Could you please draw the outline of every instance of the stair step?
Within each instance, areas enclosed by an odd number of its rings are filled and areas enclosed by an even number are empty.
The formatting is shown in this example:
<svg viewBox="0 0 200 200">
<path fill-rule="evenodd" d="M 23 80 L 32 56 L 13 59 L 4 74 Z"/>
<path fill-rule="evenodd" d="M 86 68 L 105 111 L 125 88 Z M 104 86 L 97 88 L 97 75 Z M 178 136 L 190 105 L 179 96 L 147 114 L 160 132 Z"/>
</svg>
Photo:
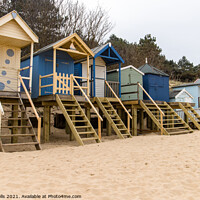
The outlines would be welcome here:
<svg viewBox="0 0 200 200">
<path fill-rule="evenodd" d="M 6 144 L 2 144 L 2 146 L 16 146 L 29 145 L 36 145 L 40 143 L 37 142 L 29 142 L 25 143 L 18 143 Z"/>
<path fill-rule="evenodd" d="M 74 114 L 76 115 L 69 115 L 70 117 L 74 117 L 75 116 L 76 117 L 80 117 L 85 115 L 81 115 L 77 114 L 78 115 Z"/>
<path fill-rule="evenodd" d="M 75 126 L 76 129 L 85 128 L 91 128 L 91 126 Z"/>
<path fill-rule="evenodd" d="M 10 134 L 8 135 L 0 135 L 1 138 L 10 137 L 22 137 L 35 136 L 35 134 Z"/>
<path fill-rule="evenodd" d="M 124 136 L 130 136 L 130 134 L 128 133 L 126 134 L 121 134 Z"/>
<path fill-rule="evenodd" d="M 72 120 L 72 122 L 78 122 L 76 123 L 81 122 L 89 122 L 86 120 Z"/>
<path fill-rule="evenodd" d="M 0 104 L 5 105 L 23 105 L 20 103 L 6 103 L 8 102 L 4 103 L 6 102 Z"/>
<path fill-rule="evenodd" d="M 124 124 L 116 124 L 116 126 L 124 126 Z"/>
<path fill-rule="evenodd" d="M 2 120 L 28 120 L 28 118 L 2 118 Z"/>
<path fill-rule="evenodd" d="M 164 128 L 168 130 L 179 129 L 187 129 L 189 127 L 184 127 L 186 126 L 182 127 L 178 127 L 166 128 Z"/>
<path fill-rule="evenodd" d="M 121 121 L 121 119 L 111 119 L 114 121 Z"/>
<path fill-rule="evenodd" d="M 86 132 L 78 132 L 79 135 L 86 134 L 94 134 L 94 132 L 90 131 Z"/>
<path fill-rule="evenodd" d="M 23 111 L 23 113 L 27 111 L 19 110 L 6 110 L 3 112 L 7 113 L 8 112 L 12 112 L 10 113 L 15 112 L 17 112 L 22 113 Z"/>
<path fill-rule="evenodd" d="M 3 126 L 0 128 L 32 128 L 32 126 Z"/>
<path fill-rule="evenodd" d="M 79 111 L 79 112 L 81 111 L 77 110 L 72 109 L 74 110 L 70 109 L 66 109 L 67 112 L 72 111 L 70 112 L 77 111 L 75 112 Z"/>
<path fill-rule="evenodd" d="M 69 106 L 78 107 L 78 105 L 74 104 L 63 104 L 64 106 L 69 107 Z"/>
<path fill-rule="evenodd" d="M 89 137 L 87 138 L 81 138 L 83 142 L 84 141 L 95 140 L 99 139 L 96 137 Z"/>
<path fill-rule="evenodd" d="M 184 124 L 184 122 L 180 122 L 182 123 L 172 123 L 162 124 L 165 125 L 175 125 L 180 124 Z"/>
<path fill-rule="evenodd" d="M 118 129 L 121 131 L 126 131 L 128 129 Z"/>
<path fill-rule="evenodd" d="M 168 132 L 169 135 L 173 135 L 182 134 L 186 134 L 191 132 L 187 130 L 185 131 L 180 131 L 172 132 Z"/>
</svg>

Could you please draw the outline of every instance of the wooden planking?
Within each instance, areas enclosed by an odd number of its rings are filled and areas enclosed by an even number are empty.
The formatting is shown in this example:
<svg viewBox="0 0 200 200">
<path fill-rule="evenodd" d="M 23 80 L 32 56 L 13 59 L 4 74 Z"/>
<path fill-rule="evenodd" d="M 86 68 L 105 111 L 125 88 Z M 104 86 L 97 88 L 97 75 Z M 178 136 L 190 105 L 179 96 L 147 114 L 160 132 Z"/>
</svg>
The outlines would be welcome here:
<svg viewBox="0 0 200 200">
<path fill-rule="evenodd" d="M 17 22 L 14 19 L 5 24 L 1 26 L 0 27 L 0 35 L 4 36 L 18 39 L 22 40 L 31 41 L 29 42 L 33 41 L 31 39 L 23 29 L 19 26 Z"/>
</svg>

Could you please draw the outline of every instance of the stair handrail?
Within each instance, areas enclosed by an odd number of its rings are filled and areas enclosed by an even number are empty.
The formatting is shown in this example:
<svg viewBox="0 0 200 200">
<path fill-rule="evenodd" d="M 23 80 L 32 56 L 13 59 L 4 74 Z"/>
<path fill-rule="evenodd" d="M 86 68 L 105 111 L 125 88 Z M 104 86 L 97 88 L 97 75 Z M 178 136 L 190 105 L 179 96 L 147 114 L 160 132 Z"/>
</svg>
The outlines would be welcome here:
<svg viewBox="0 0 200 200">
<path fill-rule="evenodd" d="M 132 117 L 124 105 L 121 100 L 114 91 L 107 81 L 105 79 L 105 82 L 108 87 L 111 91 L 120 104 L 127 114 L 127 126 L 129 132 L 130 130 L 130 119 L 132 119 Z"/>
<path fill-rule="evenodd" d="M 156 103 L 147 92 L 139 82 L 138 81 L 138 85 L 145 93 L 153 103 L 159 111 L 160 112 L 161 122 L 161 135 L 163 135 L 163 116 L 165 116 L 164 112 L 162 111 Z"/>
<path fill-rule="evenodd" d="M 111 91 L 118 101 L 125 111 L 130 118 L 132 119 L 132 117 L 124 105 L 121 100 L 116 94 L 107 81 L 105 79 L 105 82 Z"/>
<path fill-rule="evenodd" d="M 30 95 L 27 89 L 21 76 L 22 75 L 19 75 L 19 79 L 27 96 L 30 104 L 38 121 L 38 141 L 40 144 L 41 130 L 41 118 L 37 112 L 37 111 L 34 105 Z"/>
<path fill-rule="evenodd" d="M 101 138 L 101 121 L 103 121 L 102 117 L 100 115 L 92 103 L 88 97 L 79 84 L 73 75 L 71 75 L 72 79 L 76 84 L 86 99 L 89 103 L 92 108 L 98 117 L 98 133 L 100 140 Z M 71 85 L 73 85 L 72 83 Z"/>
</svg>

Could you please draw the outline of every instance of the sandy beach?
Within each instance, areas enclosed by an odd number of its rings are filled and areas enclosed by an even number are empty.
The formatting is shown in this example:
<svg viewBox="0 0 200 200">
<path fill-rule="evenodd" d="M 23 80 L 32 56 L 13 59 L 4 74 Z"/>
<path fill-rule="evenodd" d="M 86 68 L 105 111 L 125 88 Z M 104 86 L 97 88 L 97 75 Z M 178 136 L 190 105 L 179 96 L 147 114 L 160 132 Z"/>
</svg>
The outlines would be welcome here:
<svg viewBox="0 0 200 200">
<path fill-rule="evenodd" d="M 200 200 L 200 132 L 197 131 L 191 134 L 175 136 L 165 136 L 151 135 L 134 137 L 130 139 L 121 140 L 119 139 L 110 140 L 105 137 L 102 143 L 98 144 L 90 144 L 82 147 L 70 145 L 64 143 L 58 144 L 45 144 L 42 151 L 23 152 L 15 153 L 0 153 L 0 195 L 27 195 L 31 194 L 46 195 L 54 194 L 61 195 L 82 195 L 79 199 L 90 200 L 149 200 Z"/>
</svg>

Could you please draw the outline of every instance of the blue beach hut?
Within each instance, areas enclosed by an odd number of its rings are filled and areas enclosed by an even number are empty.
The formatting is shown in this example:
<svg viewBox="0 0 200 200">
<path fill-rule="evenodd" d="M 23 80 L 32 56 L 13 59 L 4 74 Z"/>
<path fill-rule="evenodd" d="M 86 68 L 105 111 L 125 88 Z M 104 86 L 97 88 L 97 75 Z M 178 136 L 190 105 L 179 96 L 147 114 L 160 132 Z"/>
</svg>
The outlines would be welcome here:
<svg viewBox="0 0 200 200">
<path fill-rule="evenodd" d="M 76 77 L 78 82 L 83 79 L 86 81 L 86 85 L 84 88 L 89 95 L 89 57 L 94 55 L 90 49 L 82 40 L 76 33 L 75 33 L 70 36 L 60 40 L 41 49 L 34 53 L 34 58 L 33 56 L 34 63 L 33 67 L 32 90 L 32 98 L 36 98 L 39 96 L 53 94 L 70 94 L 70 74 L 74 75 L 74 64 L 77 60 L 86 59 L 86 67 L 87 72 L 86 77 Z M 25 67 L 30 62 L 30 58 L 23 58 L 21 64 L 21 68 Z M 24 71 L 24 77 L 26 75 Z"/>
<path fill-rule="evenodd" d="M 146 64 L 140 67 L 139 70 L 144 73 L 143 80 L 143 86 L 144 88 L 153 99 L 153 100 L 164 101 L 169 102 L 169 75 L 154 67 L 146 63 Z M 149 99 L 145 93 L 143 98 L 144 100 L 148 100 Z"/>
<path fill-rule="evenodd" d="M 107 96 L 106 91 L 109 90 L 106 86 L 105 84 L 105 80 L 107 80 L 106 75 L 107 67 L 114 64 L 118 64 L 119 68 L 118 81 L 116 82 L 112 82 L 110 81 L 108 82 L 118 96 L 121 97 L 121 63 L 125 62 L 112 45 L 111 43 L 108 43 L 103 45 L 92 49 L 94 56 L 90 57 L 89 64 L 89 76 L 91 84 L 90 85 L 90 96 L 95 97 L 103 97 Z M 87 73 L 86 60 L 83 59 L 81 62 L 75 64 L 75 76 L 86 76 Z"/>
</svg>

